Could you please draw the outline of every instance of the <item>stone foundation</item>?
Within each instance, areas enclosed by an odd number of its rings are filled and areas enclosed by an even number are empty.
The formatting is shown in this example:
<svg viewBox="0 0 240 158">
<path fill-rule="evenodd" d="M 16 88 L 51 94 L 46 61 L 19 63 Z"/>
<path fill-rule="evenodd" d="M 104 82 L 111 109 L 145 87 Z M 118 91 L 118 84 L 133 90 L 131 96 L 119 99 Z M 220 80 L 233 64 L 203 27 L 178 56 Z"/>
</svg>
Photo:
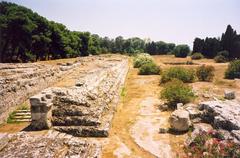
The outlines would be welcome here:
<svg viewBox="0 0 240 158">
<path fill-rule="evenodd" d="M 7 118 L 10 112 L 16 109 L 17 106 L 21 104 L 25 101 L 31 96 L 50 86 L 55 82 L 61 78 L 61 76 L 65 75 L 75 68 L 80 65 L 80 61 L 70 64 L 53 65 L 47 64 L 36 63 L 14 64 L 4 64 L 0 63 L 0 124 L 4 122 Z"/>
<path fill-rule="evenodd" d="M 120 90 L 125 80 L 128 69 L 128 59 L 118 58 L 120 59 L 113 59 L 109 60 L 102 66 L 87 73 L 79 79 L 75 86 L 68 88 L 50 88 L 39 94 L 30 98 L 31 104 L 32 121 L 31 125 L 32 129 L 38 130 L 52 127 L 56 130 L 76 136 L 92 136 L 97 137 L 108 136 L 108 131 L 111 125 L 111 121 L 119 98 Z M 47 96 L 51 96 L 48 100 Z"/>
</svg>

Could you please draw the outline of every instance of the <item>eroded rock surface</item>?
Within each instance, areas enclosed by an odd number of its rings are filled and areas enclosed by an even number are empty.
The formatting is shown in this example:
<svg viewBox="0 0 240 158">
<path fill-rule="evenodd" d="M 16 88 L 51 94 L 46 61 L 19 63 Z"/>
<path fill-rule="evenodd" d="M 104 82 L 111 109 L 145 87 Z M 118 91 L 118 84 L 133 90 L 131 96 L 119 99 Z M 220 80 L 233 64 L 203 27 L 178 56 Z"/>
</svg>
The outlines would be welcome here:
<svg viewBox="0 0 240 158">
<path fill-rule="evenodd" d="M 0 63 L 0 124 L 7 119 L 9 112 L 15 111 L 16 106 L 21 104 L 31 96 L 40 91 L 51 85 L 58 80 L 62 78 L 60 77 L 67 74 L 72 70 L 80 65 L 80 61 L 76 62 L 71 65 L 54 65 L 38 63 L 13 64 L 6 64 Z M 65 68 L 64 70 L 61 68 Z"/>
<path fill-rule="evenodd" d="M 204 115 L 203 116 L 204 120 L 212 124 L 215 128 L 219 128 L 231 131 L 232 130 L 240 130 L 240 102 L 239 102 L 235 100 L 231 101 L 227 100 L 228 101 L 211 101 L 200 103 L 200 109 L 204 111 Z"/>
<path fill-rule="evenodd" d="M 169 122 L 171 127 L 174 131 L 181 132 L 188 131 L 188 130 L 191 125 L 190 117 L 189 116 L 189 112 L 185 110 L 181 109 L 177 110 L 175 110 L 171 115 L 169 119 Z"/>
<path fill-rule="evenodd" d="M 5 144 L 1 143 L 0 157 L 3 158 L 27 157 L 42 158 L 50 158 L 55 157 L 68 158 L 72 157 L 81 158 L 97 158 L 101 157 L 101 148 L 98 142 L 91 141 L 87 140 L 87 141 L 79 138 L 73 137 L 70 135 L 65 134 L 54 131 L 50 131 L 44 135 L 37 135 L 29 134 L 25 132 L 20 132 L 16 134 L 0 134 L 0 142 L 5 142 Z"/>
<path fill-rule="evenodd" d="M 93 136 L 97 137 L 104 136 L 108 136 L 108 131 L 111 125 L 111 121 L 113 116 L 114 111 L 116 107 L 119 96 L 120 89 L 125 79 L 128 69 L 128 60 L 121 58 L 119 59 L 112 59 L 105 63 L 104 66 L 97 69 L 92 70 L 81 77 L 75 86 L 67 88 L 50 88 L 43 92 L 35 96 L 30 99 L 31 103 L 31 107 L 33 119 L 31 126 L 34 129 L 38 129 L 51 128 L 51 124 L 54 129 L 63 132 L 77 136 Z M 49 100 L 47 97 L 47 95 L 51 96 Z"/>
<path fill-rule="evenodd" d="M 225 101 L 212 101 L 204 102 L 200 104 L 200 110 L 204 110 L 203 111 L 202 119 L 207 122 L 213 125 L 214 128 L 219 129 L 223 132 L 225 137 L 228 138 L 233 139 L 237 142 L 240 143 L 240 102 L 236 100 L 229 100 Z"/>
</svg>

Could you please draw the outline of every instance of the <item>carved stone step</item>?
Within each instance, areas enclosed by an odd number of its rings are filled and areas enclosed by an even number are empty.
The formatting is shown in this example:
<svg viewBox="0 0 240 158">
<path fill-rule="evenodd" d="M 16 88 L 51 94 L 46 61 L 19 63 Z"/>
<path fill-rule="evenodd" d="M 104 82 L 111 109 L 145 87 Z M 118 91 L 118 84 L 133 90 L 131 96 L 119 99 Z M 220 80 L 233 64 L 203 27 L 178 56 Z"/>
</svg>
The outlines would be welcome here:
<svg viewBox="0 0 240 158">
<path fill-rule="evenodd" d="M 31 122 L 31 119 L 15 119 L 14 122 Z"/>
<path fill-rule="evenodd" d="M 30 115 L 31 117 L 31 113 L 29 112 L 24 113 L 22 112 L 17 112 L 13 115 L 18 116 L 23 116 Z"/>
<path fill-rule="evenodd" d="M 71 106 L 66 107 L 68 106 L 64 106 L 57 108 L 55 107 L 52 112 L 52 116 L 78 116 L 91 115 L 91 116 L 100 114 L 104 109 L 105 106 L 104 105 L 100 106 L 86 107 L 82 106 L 70 105 Z"/>
<path fill-rule="evenodd" d="M 95 118 L 87 116 L 64 116 L 60 117 L 53 117 L 52 122 L 53 125 L 56 126 L 81 126 L 79 125 L 88 126 L 95 126 L 100 125 L 99 119 L 97 118 Z"/>
<path fill-rule="evenodd" d="M 30 113 L 30 110 L 16 110 L 16 112 L 25 113 Z"/>
<path fill-rule="evenodd" d="M 109 133 L 108 134 L 109 127 L 105 127 L 104 129 L 104 127 L 92 126 L 54 126 L 53 128 L 58 131 L 61 132 L 62 132 L 73 135 L 73 136 L 82 137 L 107 137 Z"/>
<path fill-rule="evenodd" d="M 13 116 L 13 119 L 31 119 L 31 115 L 28 115 L 16 116 L 17 115 Z"/>
</svg>

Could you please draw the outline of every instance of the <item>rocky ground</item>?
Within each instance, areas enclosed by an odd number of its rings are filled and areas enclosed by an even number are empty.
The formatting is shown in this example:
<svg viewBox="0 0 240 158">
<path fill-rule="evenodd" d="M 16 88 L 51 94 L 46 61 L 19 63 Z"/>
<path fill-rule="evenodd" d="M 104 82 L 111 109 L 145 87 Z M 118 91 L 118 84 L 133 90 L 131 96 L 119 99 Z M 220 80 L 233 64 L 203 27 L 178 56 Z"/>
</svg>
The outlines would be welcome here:
<svg viewBox="0 0 240 158">
<path fill-rule="evenodd" d="M 144 76 L 138 75 L 138 70 L 134 68 L 130 64 L 129 72 L 126 80 L 125 87 L 125 92 L 122 98 L 121 102 L 118 106 L 117 111 L 115 115 L 113 120 L 113 124 L 108 138 L 104 141 L 105 143 L 103 146 L 103 158 L 109 158 L 138 157 L 148 158 L 155 157 L 176 157 L 179 152 L 180 155 L 183 151 L 181 147 L 185 140 L 187 135 L 176 135 L 168 133 L 160 134 L 159 129 L 160 127 L 165 128 L 169 127 L 168 119 L 171 113 L 169 112 L 159 110 L 159 106 L 162 101 L 159 98 L 159 93 L 161 89 L 159 85 L 159 75 Z"/>
<path fill-rule="evenodd" d="M 101 148 L 98 144 L 93 141 L 86 140 L 62 133 L 50 130 L 46 134 L 42 135 L 35 135 L 31 133 L 25 132 L 20 132 L 16 134 L 0 134 L 0 157 L 4 158 L 27 157 L 41 158 L 64 157 L 68 158 L 72 157 L 85 158 L 95 158 L 100 157 L 101 153 Z"/>
</svg>

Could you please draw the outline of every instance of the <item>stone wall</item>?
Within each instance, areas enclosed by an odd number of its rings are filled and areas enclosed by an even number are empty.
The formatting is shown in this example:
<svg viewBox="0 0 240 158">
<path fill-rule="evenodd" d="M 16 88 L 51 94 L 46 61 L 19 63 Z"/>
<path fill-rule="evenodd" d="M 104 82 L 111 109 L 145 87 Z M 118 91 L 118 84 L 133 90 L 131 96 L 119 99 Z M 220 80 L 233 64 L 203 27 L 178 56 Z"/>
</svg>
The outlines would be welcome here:
<svg viewBox="0 0 240 158">
<path fill-rule="evenodd" d="M 54 129 L 63 132 L 77 136 L 107 136 L 111 123 L 114 111 L 118 101 L 121 87 L 123 85 L 128 69 L 128 59 L 117 59 L 113 60 L 110 60 L 103 65 L 97 69 L 95 69 L 88 73 L 83 77 L 79 78 L 79 80 L 74 87 L 66 88 L 51 88 L 45 91 L 51 91 L 51 99 L 41 99 L 43 98 L 47 98 L 47 93 L 45 92 L 35 96 L 30 99 L 31 103 L 31 107 L 32 115 L 33 120 L 31 126 L 34 129 L 40 129 L 49 128 L 52 124 Z M 48 121 L 51 120 L 51 123 Z"/>
<path fill-rule="evenodd" d="M 65 64 L 55 65 L 36 63 L 14 64 L 0 64 L 0 124 L 4 122 L 7 118 L 10 112 L 16 109 L 17 106 L 21 104 L 25 101 L 31 96 L 37 93 L 51 85 L 58 80 L 65 74 L 69 73 L 71 71 L 76 67 L 80 65 L 80 61 L 75 63 L 71 63 Z"/>
</svg>

